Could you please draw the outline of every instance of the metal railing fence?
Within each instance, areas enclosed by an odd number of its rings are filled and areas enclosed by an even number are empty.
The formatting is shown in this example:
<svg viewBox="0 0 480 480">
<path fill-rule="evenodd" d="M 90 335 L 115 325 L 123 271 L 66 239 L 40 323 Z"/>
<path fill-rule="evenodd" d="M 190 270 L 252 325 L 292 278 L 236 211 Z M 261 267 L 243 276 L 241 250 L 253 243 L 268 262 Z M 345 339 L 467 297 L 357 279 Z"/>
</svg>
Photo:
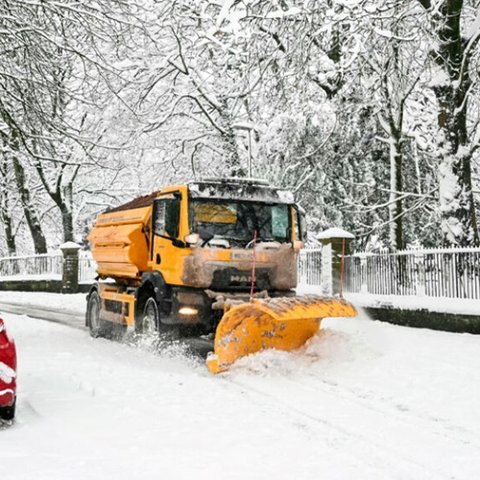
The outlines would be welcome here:
<svg viewBox="0 0 480 480">
<path fill-rule="evenodd" d="M 32 255 L 30 256 L 17 256 L 0 258 L 0 280 L 17 279 L 28 279 L 33 277 L 43 279 L 62 279 L 64 257 L 61 252 L 52 252 L 52 253 Z M 96 263 L 93 259 L 90 251 L 83 251 L 79 253 L 78 278 L 79 283 L 93 282 L 96 275 Z"/>
<path fill-rule="evenodd" d="M 61 252 L 57 253 L 49 254 L 41 254 L 28 256 L 8 257 L 0 258 L 0 278 L 13 277 L 21 277 L 42 276 L 49 277 L 62 275 L 63 256 Z"/>
<path fill-rule="evenodd" d="M 367 293 L 383 295 L 408 295 L 473 299 L 480 299 L 480 248 L 460 248 L 458 249 L 440 249 L 371 253 L 356 253 L 345 257 L 344 291 L 354 293 Z M 29 277 L 62 278 L 63 257 L 61 251 L 48 254 L 0 258 L 0 279 Z M 298 257 L 298 284 L 321 285 L 322 261 L 322 249 L 307 249 L 301 251 Z M 79 257 L 79 283 L 94 282 L 96 265 L 89 251 L 81 251 Z"/>
<path fill-rule="evenodd" d="M 95 261 L 92 256 L 90 251 L 81 251 L 79 255 L 79 264 L 78 279 L 79 283 L 84 283 L 93 282 L 97 274 L 96 271 L 97 265 Z"/>
<path fill-rule="evenodd" d="M 321 285 L 322 249 L 318 249 L 307 249 L 301 250 L 298 256 L 297 267 L 297 279 L 299 284 L 316 285 Z"/>
<path fill-rule="evenodd" d="M 345 291 L 355 293 L 366 293 L 386 295 L 408 295 L 473 299 L 480 299 L 480 248 L 459 248 L 457 249 L 438 249 L 403 251 L 392 253 L 360 253 L 345 257 Z"/>
</svg>

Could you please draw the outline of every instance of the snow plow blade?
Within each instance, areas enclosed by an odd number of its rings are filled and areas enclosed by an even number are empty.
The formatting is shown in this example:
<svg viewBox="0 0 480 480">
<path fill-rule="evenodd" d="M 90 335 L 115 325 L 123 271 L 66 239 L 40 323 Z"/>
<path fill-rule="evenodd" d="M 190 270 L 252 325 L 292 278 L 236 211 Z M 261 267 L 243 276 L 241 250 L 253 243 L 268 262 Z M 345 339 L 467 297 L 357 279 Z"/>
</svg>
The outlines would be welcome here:
<svg viewBox="0 0 480 480">
<path fill-rule="evenodd" d="M 211 373 L 218 373 L 224 371 L 239 358 L 266 349 L 275 349 L 289 351 L 299 348 L 318 331 L 322 318 L 355 316 L 357 312 L 354 307 L 342 299 L 321 297 L 316 295 L 307 295 L 298 297 L 285 297 L 261 299 L 256 299 L 252 302 L 234 306 L 227 310 L 217 327 L 214 344 L 214 351 L 207 359 L 207 366 Z"/>
</svg>

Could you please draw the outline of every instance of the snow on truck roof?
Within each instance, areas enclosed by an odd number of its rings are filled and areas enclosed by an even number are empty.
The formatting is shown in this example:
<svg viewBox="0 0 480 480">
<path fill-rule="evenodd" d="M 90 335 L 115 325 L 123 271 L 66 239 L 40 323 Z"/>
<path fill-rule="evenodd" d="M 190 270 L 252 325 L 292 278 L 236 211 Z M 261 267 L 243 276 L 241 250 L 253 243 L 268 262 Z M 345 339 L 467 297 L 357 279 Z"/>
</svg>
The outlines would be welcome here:
<svg viewBox="0 0 480 480">
<path fill-rule="evenodd" d="M 283 203 L 290 204 L 294 203 L 294 197 L 291 191 L 269 185 L 268 181 L 248 178 L 234 178 L 214 179 L 207 178 L 197 181 L 193 181 L 186 184 L 192 197 L 197 198 L 209 198 L 257 201 L 262 202 Z M 165 190 L 163 189 L 144 196 L 137 197 L 126 203 L 108 210 L 103 213 L 111 213 L 126 210 L 148 207 Z"/>
<path fill-rule="evenodd" d="M 263 179 L 259 179 L 251 177 L 229 177 L 221 178 L 209 177 L 200 179 L 199 181 L 195 181 L 189 182 L 193 184 L 198 183 L 225 184 L 227 183 L 230 184 L 247 184 L 263 186 L 268 186 L 273 188 L 267 180 Z"/>
<path fill-rule="evenodd" d="M 258 202 L 285 203 L 290 204 L 294 202 L 293 194 L 289 191 L 281 188 L 271 186 L 267 181 L 263 180 L 244 178 L 239 179 L 235 178 L 228 178 L 224 179 L 207 179 L 188 183 L 188 187 L 191 195 L 195 198 L 213 198 L 222 199 L 258 201 Z"/>
</svg>

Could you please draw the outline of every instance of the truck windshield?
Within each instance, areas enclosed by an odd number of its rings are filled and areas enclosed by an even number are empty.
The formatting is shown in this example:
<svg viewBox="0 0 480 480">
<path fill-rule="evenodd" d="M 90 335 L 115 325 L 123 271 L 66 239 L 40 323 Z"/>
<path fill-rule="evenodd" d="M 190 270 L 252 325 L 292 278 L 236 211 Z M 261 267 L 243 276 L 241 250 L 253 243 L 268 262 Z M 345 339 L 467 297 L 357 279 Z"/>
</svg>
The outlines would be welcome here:
<svg viewBox="0 0 480 480">
<path fill-rule="evenodd" d="M 230 201 L 206 199 L 192 199 L 190 203 L 190 231 L 205 236 L 221 237 L 237 243 L 244 246 L 252 240 L 256 231 L 258 241 L 274 241 L 282 243 L 290 242 L 291 221 L 290 214 L 290 206 L 285 204 L 272 204 L 236 201 Z"/>
</svg>

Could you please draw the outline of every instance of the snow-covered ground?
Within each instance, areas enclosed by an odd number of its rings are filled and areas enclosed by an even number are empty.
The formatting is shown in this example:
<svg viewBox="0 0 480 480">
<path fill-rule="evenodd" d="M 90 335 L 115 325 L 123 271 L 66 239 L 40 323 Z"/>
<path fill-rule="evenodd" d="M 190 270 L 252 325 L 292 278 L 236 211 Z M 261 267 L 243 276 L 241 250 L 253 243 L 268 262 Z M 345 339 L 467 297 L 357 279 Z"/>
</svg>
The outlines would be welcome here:
<svg viewBox="0 0 480 480">
<path fill-rule="evenodd" d="M 43 292 L 31 292 L 9 291 L 0 291 L 0 303 L 5 303 L 20 304 L 32 306 L 40 306 L 48 308 L 53 308 L 59 311 L 82 313 L 84 313 L 86 309 L 86 294 L 82 293 L 74 294 L 63 294 Z"/>
<path fill-rule="evenodd" d="M 477 479 L 480 466 L 480 337 L 402 327 L 371 321 L 362 316 L 354 319 L 333 319 L 324 321 L 324 329 L 300 353 L 264 352 L 239 362 L 231 371 L 218 377 L 209 374 L 200 359 L 186 356 L 180 347 L 172 346 L 158 353 L 145 342 L 139 347 L 89 338 L 88 332 L 23 316 L 1 313 L 16 340 L 19 358 L 19 397 L 17 422 L 0 430 L 0 476 L 1 480 L 152 479 L 267 479 Z"/>
</svg>

